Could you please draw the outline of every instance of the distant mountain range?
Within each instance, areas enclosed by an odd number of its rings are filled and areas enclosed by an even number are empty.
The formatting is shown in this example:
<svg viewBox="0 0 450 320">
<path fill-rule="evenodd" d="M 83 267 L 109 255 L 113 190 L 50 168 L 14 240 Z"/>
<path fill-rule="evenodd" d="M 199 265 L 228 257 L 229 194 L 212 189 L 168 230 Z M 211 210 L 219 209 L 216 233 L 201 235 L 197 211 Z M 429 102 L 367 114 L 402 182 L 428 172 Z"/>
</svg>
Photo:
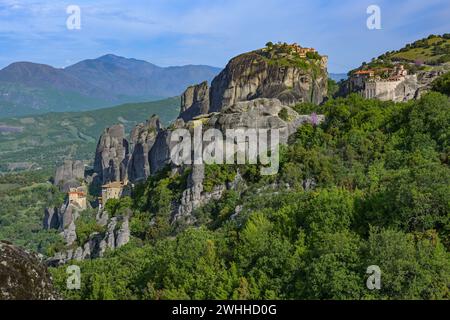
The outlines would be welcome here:
<svg viewBox="0 0 450 320">
<path fill-rule="evenodd" d="M 52 112 L 81 111 L 107 107 L 123 103 L 155 100 L 180 95 L 187 86 L 205 81 L 210 81 L 219 73 L 221 69 L 209 66 L 199 65 L 192 65 L 163 68 L 142 60 L 130 59 L 110 54 L 96 59 L 85 60 L 63 69 L 57 68 L 47 65 L 25 62 L 17 62 L 10 65 L 0 71 L 0 117 L 11 117 Z"/>
<path fill-rule="evenodd" d="M 341 80 L 344 80 L 348 78 L 347 74 L 343 73 L 329 73 L 329 78 L 330 78 L 335 81 L 338 82 Z"/>
</svg>

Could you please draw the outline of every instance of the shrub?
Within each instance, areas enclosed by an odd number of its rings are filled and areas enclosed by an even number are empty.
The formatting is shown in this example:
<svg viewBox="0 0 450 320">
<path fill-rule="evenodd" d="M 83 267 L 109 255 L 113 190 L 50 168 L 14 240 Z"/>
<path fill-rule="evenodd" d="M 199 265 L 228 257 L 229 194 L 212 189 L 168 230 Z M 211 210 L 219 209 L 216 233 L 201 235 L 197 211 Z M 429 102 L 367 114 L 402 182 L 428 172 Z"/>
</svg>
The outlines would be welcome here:
<svg viewBox="0 0 450 320">
<path fill-rule="evenodd" d="M 435 80 L 434 81 L 432 84 L 432 88 L 433 90 L 450 96 L 450 72 L 448 72 L 443 75 Z"/>
</svg>

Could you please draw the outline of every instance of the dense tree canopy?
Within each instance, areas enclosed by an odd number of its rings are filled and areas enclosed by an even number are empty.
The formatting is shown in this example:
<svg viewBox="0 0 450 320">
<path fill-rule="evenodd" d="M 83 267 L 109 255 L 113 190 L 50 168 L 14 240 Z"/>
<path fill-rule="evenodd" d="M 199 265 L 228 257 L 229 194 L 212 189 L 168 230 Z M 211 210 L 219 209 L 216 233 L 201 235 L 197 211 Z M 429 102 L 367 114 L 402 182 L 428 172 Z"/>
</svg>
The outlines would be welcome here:
<svg viewBox="0 0 450 320">
<path fill-rule="evenodd" d="M 139 188 L 128 205 L 133 212 L 131 224 L 134 238 L 131 243 L 101 259 L 80 263 L 83 278 L 81 291 L 65 291 L 65 267 L 52 270 L 57 283 L 67 298 L 83 299 L 450 299 L 450 171 L 448 165 L 450 146 L 450 103 L 448 97 L 433 92 L 415 102 L 397 103 L 365 100 L 356 95 L 329 101 L 322 106 L 300 105 L 295 109 L 326 114 L 326 122 L 319 126 L 307 124 L 301 127 L 287 146 L 282 148 L 280 173 L 273 177 L 260 177 L 253 166 L 232 168 L 247 178 L 247 190 L 227 192 L 223 198 L 195 211 L 197 225 L 186 228 L 176 228 L 170 224 L 169 210 L 185 185 L 185 176 L 172 176 L 165 173 L 153 178 Z M 207 189 L 234 176 L 231 168 L 207 168 Z M 380 290 L 371 291 L 366 286 L 367 266 L 380 266 L 382 286 Z M 236 215 L 236 206 L 244 207 Z"/>
</svg>

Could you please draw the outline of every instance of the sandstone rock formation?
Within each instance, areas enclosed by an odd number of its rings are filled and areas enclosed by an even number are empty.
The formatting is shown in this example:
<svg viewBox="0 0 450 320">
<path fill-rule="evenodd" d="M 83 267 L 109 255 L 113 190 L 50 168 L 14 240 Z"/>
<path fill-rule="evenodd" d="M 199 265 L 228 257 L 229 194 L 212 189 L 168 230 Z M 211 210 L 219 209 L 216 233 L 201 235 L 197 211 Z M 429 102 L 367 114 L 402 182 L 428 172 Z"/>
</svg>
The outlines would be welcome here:
<svg viewBox="0 0 450 320">
<path fill-rule="evenodd" d="M 70 203 L 65 203 L 59 208 L 46 208 L 44 217 L 43 222 L 43 228 L 47 230 L 53 229 L 58 230 L 68 246 L 72 245 L 77 239 L 76 232 L 76 228 L 75 223 L 80 215 L 80 209 L 76 206 Z"/>
<path fill-rule="evenodd" d="M 418 86 L 417 90 L 415 94 L 415 98 L 418 99 L 425 93 L 431 90 L 432 84 L 434 80 L 435 80 L 444 74 L 450 71 L 450 64 L 448 63 L 441 66 L 441 67 L 434 70 L 426 71 L 419 72 L 417 76 L 418 78 Z"/>
<path fill-rule="evenodd" d="M 82 161 L 78 161 L 66 160 L 62 165 L 58 167 L 55 174 L 54 183 L 55 185 L 60 187 L 61 191 L 66 192 L 72 187 L 76 187 L 80 186 L 85 176 L 85 170 L 84 165 Z"/>
<path fill-rule="evenodd" d="M 327 95 L 328 87 L 327 58 L 323 57 L 315 62 L 293 63 L 284 64 L 281 57 L 274 57 L 270 59 L 265 56 L 265 48 L 240 55 L 232 59 L 221 73 L 213 80 L 210 89 L 206 82 L 190 87 L 185 91 L 182 97 L 180 118 L 187 122 L 197 116 L 214 112 L 220 112 L 224 108 L 240 102 L 261 98 L 272 98 L 280 100 L 283 105 L 289 106 L 301 102 L 310 102 L 318 104 L 322 103 Z"/>
<path fill-rule="evenodd" d="M 278 99 L 255 99 L 250 101 L 238 102 L 233 105 L 224 107 L 220 113 L 213 113 L 208 115 L 204 115 L 201 119 L 205 129 L 214 128 L 224 132 L 228 129 L 238 128 L 243 129 L 277 129 L 279 132 L 280 143 L 286 144 L 290 135 L 296 132 L 301 125 L 315 121 L 317 125 L 325 120 L 323 116 L 316 116 L 316 120 L 310 115 L 300 115 L 288 106 L 284 106 Z M 195 218 L 192 215 L 193 211 L 211 201 L 220 199 L 225 191 L 231 189 L 236 190 L 241 183 L 245 183 L 238 173 L 234 182 L 227 185 L 221 185 L 215 186 L 212 192 L 204 192 L 203 182 L 205 178 L 204 171 L 204 165 L 193 165 L 191 172 L 188 178 L 187 189 L 183 192 L 181 200 L 174 213 L 173 222 L 181 222 L 191 224 L 195 222 Z M 279 114 L 285 108 L 288 119 L 282 120 Z M 185 128 L 191 127 L 192 122 L 187 122 Z M 206 142 L 203 147 L 207 146 Z"/>
<path fill-rule="evenodd" d="M 106 129 L 99 140 L 96 151 L 94 165 L 94 171 L 102 184 L 117 181 L 124 181 L 127 177 L 127 172 L 130 155 L 128 142 L 125 138 L 124 125 L 115 125 Z"/>
<path fill-rule="evenodd" d="M 163 130 L 158 135 L 155 142 L 153 147 L 150 151 L 150 156 L 149 163 L 150 161 L 151 174 L 154 174 L 163 169 L 170 161 L 170 148 L 171 132 L 168 130 Z"/>
<path fill-rule="evenodd" d="M 187 218 L 186 223 L 192 223 L 192 217 L 190 216 L 193 210 L 201 206 L 205 202 L 205 198 L 202 194 L 203 192 L 204 170 L 204 165 L 194 165 L 190 174 L 188 178 L 187 189 L 183 193 L 180 203 L 175 216 L 173 220 L 179 220 L 183 218 Z"/>
<path fill-rule="evenodd" d="M 125 216 L 119 229 L 116 234 L 115 245 L 116 248 L 119 248 L 126 244 L 130 241 L 131 233 L 129 225 L 129 216 Z"/>
<path fill-rule="evenodd" d="M 55 208 L 46 208 L 45 211 L 43 222 L 43 227 L 45 230 L 54 229 L 59 229 L 59 228 L 61 224 L 61 220 L 60 213 L 58 208 L 54 207 Z"/>
<path fill-rule="evenodd" d="M 257 99 L 249 101 L 239 102 L 235 104 L 224 108 L 221 113 L 213 114 L 209 119 L 208 126 L 216 128 L 224 132 L 228 129 L 238 128 L 251 129 L 279 129 L 280 143 L 286 143 L 289 136 L 296 131 L 299 126 L 305 122 L 310 121 L 310 116 L 301 116 L 289 107 L 284 105 L 277 99 Z M 285 108 L 289 119 L 285 120 L 281 119 L 279 114 Z"/>
<path fill-rule="evenodd" d="M 62 231 L 64 229 L 72 222 L 76 220 L 79 215 L 78 211 L 79 209 L 75 206 L 66 202 L 59 208 L 46 208 L 44 217 L 43 222 L 43 226 L 46 230 L 50 229 L 54 229 Z"/>
<path fill-rule="evenodd" d="M 183 192 L 181 200 L 178 206 L 175 210 L 173 218 L 173 223 L 181 223 L 189 225 L 195 223 L 196 219 L 192 214 L 194 210 L 199 208 L 207 204 L 211 201 L 217 201 L 221 199 L 225 191 L 230 190 L 238 190 L 243 183 L 245 183 L 239 173 L 236 176 L 233 182 L 227 184 L 215 186 L 211 192 L 204 192 L 203 181 L 204 183 L 204 165 L 194 165 L 188 179 L 187 189 Z"/>
<path fill-rule="evenodd" d="M 201 83 L 201 84 L 189 87 L 183 94 L 181 98 L 181 109 L 180 116 L 183 120 L 187 121 L 193 118 L 198 115 L 208 113 L 210 101 L 209 100 L 209 87 L 207 82 Z"/>
<path fill-rule="evenodd" d="M 133 183 L 138 183 L 169 166 L 175 172 L 183 172 L 187 165 L 178 165 L 171 160 L 171 152 L 178 141 L 172 141 L 175 129 L 183 129 L 192 132 L 201 125 L 203 131 L 210 129 L 218 129 L 224 135 L 228 129 L 276 129 L 279 133 L 280 143 L 285 144 L 290 136 L 302 125 L 307 122 L 319 123 L 324 120 L 323 116 L 300 115 L 290 106 L 300 102 L 308 102 L 321 103 L 327 93 L 327 82 L 326 59 L 322 57 L 293 61 L 288 65 L 268 59 L 259 50 L 233 58 L 225 69 L 214 79 L 210 89 L 206 82 L 188 88 L 183 94 L 179 118 L 168 128 L 162 128 L 158 118 L 153 117 L 145 123 L 137 125 L 132 131 L 128 141 L 125 137 L 124 126 L 118 125 L 106 129 L 99 140 L 96 152 L 94 170 L 98 183 L 105 184 L 111 182 L 128 180 Z M 77 211 L 69 207 L 60 209 L 55 219 L 55 210 L 48 209 L 44 223 L 47 228 L 58 226 L 69 247 L 49 261 L 53 266 L 73 260 L 102 257 L 107 249 L 114 249 L 124 245 L 130 241 L 129 213 L 121 217 L 109 217 L 107 212 L 100 210 L 97 215 L 97 224 L 103 227 L 105 231 L 92 233 L 85 244 L 76 243 L 76 227 Z M 226 190 L 237 190 L 246 184 L 238 172 L 235 181 L 214 186 L 208 193 L 204 188 L 205 168 L 203 164 L 191 165 L 186 188 L 181 196 L 181 201 L 172 205 L 171 223 L 176 224 L 195 224 L 194 211 L 212 201 L 220 199 Z M 211 143 L 200 140 L 204 149 Z M 245 142 L 248 149 L 250 137 Z"/>
<path fill-rule="evenodd" d="M 85 243 L 77 245 L 76 240 L 77 240 L 76 227 L 74 220 L 61 232 L 67 244 L 67 249 L 57 253 L 47 261 L 47 264 L 51 266 L 56 266 L 68 263 L 72 260 L 80 261 L 82 260 L 99 258 L 103 257 L 107 249 L 113 250 L 121 247 L 125 245 L 130 241 L 131 235 L 130 227 L 129 226 L 130 212 L 123 216 L 109 218 L 108 212 L 100 211 L 97 217 L 97 224 L 100 226 L 105 226 L 105 232 L 93 232 Z"/>
<path fill-rule="evenodd" d="M 77 239 L 76 228 L 75 222 L 73 221 L 63 230 L 62 235 L 67 245 L 67 246 L 71 246 Z"/>
<path fill-rule="evenodd" d="M 151 172 L 150 167 L 149 155 L 152 148 L 156 141 L 156 138 L 161 129 L 160 121 L 158 117 L 154 116 L 144 124 L 137 125 L 133 130 L 131 134 L 131 142 L 132 156 L 129 164 L 128 175 L 129 180 L 135 182 L 145 180 L 149 177 Z"/>
<path fill-rule="evenodd" d="M 327 84 L 328 78 L 326 67 L 321 66 L 320 71 L 318 74 L 309 69 L 302 68 L 298 66 L 285 66 L 281 65 L 276 62 L 273 63 L 261 55 L 261 51 L 257 51 L 241 55 L 231 60 L 226 67 L 212 82 L 210 94 L 210 105 L 209 112 L 218 112 L 224 107 L 232 105 L 238 102 L 252 100 L 258 98 L 276 98 L 286 105 L 291 105 L 300 102 L 311 102 L 319 104 L 323 101 L 327 94 Z"/>
<path fill-rule="evenodd" d="M 28 252 L 9 243 L 1 241 L 0 244 L 0 300 L 55 300 L 59 298 L 53 287 L 52 281 L 45 265 L 41 263 L 40 258 L 36 255 Z"/>
</svg>

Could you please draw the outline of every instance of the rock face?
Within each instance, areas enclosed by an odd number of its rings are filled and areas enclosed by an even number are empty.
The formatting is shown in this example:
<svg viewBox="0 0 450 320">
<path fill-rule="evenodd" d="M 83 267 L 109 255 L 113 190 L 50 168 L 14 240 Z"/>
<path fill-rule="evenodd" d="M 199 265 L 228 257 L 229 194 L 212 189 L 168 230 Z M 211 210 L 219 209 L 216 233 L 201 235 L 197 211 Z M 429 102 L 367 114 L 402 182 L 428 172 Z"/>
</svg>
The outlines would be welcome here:
<svg viewBox="0 0 450 320">
<path fill-rule="evenodd" d="M 5 242 L 0 242 L 0 300 L 55 300 L 59 298 L 53 287 L 52 281 L 45 265 L 41 263 L 39 257 L 15 246 Z"/>
<path fill-rule="evenodd" d="M 68 246 L 72 245 L 77 239 L 76 232 L 76 228 L 75 223 L 80 215 L 80 210 L 77 206 L 70 203 L 65 203 L 59 208 L 46 208 L 44 217 L 43 222 L 43 228 L 46 230 L 55 229 L 53 230 L 58 230 Z"/>
<path fill-rule="evenodd" d="M 51 266 L 56 266 L 68 263 L 72 260 L 79 261 L 89 259 L 100 258 L 104 256 L 106 250 L 113 250 L 121 247 L 125 245 L 130 241 L 131 233 L 129 225 L 130 212 L 123 216 L 109 218 L 108 213 L 101 210 L 97 216 L 97 225 L 105 227 L 105 231 L 101 233 L 97 232 L 92 233 L 87 241 L 83 244 L 76 246 L 77 235 L 76 234 L 76 226 L 74 220 L 61 232 L 64 238 L 68 247 L 66 250 L 59 252 L 53 257 L 48 260 L 47 264 Z"/>
<path fill-rule="evenodd" d="M 415 98 L 418 99 L 425 93 L 430 90 L 432 86 L 432 82 L 444 74 L 450 71 L 450 64 L 448 63 L 443 65 L 438 69 L 437 70 L 425 71 L 419 72 L 417 76 L 418 80 L 418 88 L 416 93 Z"/>
<path fill-rule="evenodd" d="M 60 214 L 59 209 L 55 207 L 56 208 L 46 208 L 45 211 L 43 222 L 43 227 L 45 230 L 54 229 L 59 229 L 59 228 L 61 224 L 61 218 Z"/>
<path fill-rule="evenodd" d="M 64 239 L 65 239 L 67 245 L 70 246 L 77 240 L 76 227 L 75 222 L 73 221 L 66 227 L 68 228 L 64 229 L 62 234 Z"/>
<path fill-rule="evenodd" d="M 124 125 L 115 125 L 106 129 L 100 138 L 97 146 L 94 165 L 94 172 L 96 173 L 102 184 L 117 181 L 124 181 L 127 177 L 128 164 L 130 156 L 128 142 L 125 138 Z"/>
<path fill-rule="evenodd" d="M 262 98 L 249 101 L 238 102 L 233 105 L 224 107 L 220 113 L 213 113 L 202 117 L 201 119 L 205 129 L 214 128 L 224 132 L 228 129 L 238 128 L 243 129 L 278 129 L 279 133 L 280 143 L 286 144 L 290 135 L 296 132 L 299 127 L 306 123 L 313 123 L 318 124 L 324 121 L 324 116 L 300 115 L 288 106 L 284 106 L 278 99 L 270 99 Z M 180 203 L 176 208 L 173 215 L 173 222 L 182 222 L 190 225 L 196 221 L 192 214 L 194 210 L 212 201 L 220 199 L 225 191 L 230 189 L 235 190 L 239 189 L 240 185 L 245 184 L 239 173 L 231 184 L 215 186 L 211 192 L 204 192 L 203 182 L 205 178 L 204 169 L 204 165 L 193 165 L 187 183 L 187 189 L 183 192 Z M 282 120 L 279 114 L 284 108 L 288 119 Z M 186 129 L 191 127 L 192 121 L 185 124 Z"/>
<path fill-rule="evenodd" d="M 209 118 L 208 125 L 224 132 L 228 129 L 238 128 L 251 129 L 279 129 L 280 143 L 286 143 L 289 136 L 296 131 L 300 125 L 311 120 L 309 116 L 301 116 L 289 107 L 285 106 L 277 99 L 257 99 L 249 101 L 239 102 L 235 104 L 224 108 L 221 113 L 214 114 Z M 285 120 L 281 119 L 279 113 L 285 108 L 289 119 Z"/>
<path fill-rule="evenodd" d="M 173 130 L 185 128 L 185 122 L 181 119 L 177 119 L 172 125 L 170 129 L 165 129 L 160 131 L 152 148 L 150 151 L 150 158 L 149 160 L 150 164 L 151 174 L 154 174 L 167 167 L 171 162 L 170 156 L 171 148 L 176 142 L 172 142 L 171 139 Z"/>
<path fill-rule="evenodd" d="M 116 235 L 115 248 L 119 248 L 126 244 L 130 241 L 131 234 L 129 224 L 129 217 L 127 216 L 123 218 L 122 224 Z"/>
<path fill-rule="evenodd" d="M 188 178 L 187 189 L 183 192 L 180 204 L 176 211 L 175 220 L 179 220 L 183 218 L 187 218 L 187 223 L 192 223 L 192 217 L 190 216 L 193 210 L 200 206 L 204 203 L 204 198 L 202 195 L 203 191 L 204 171 L 204 165 L 194 165 L 190 174 Z"/>
<path fill-rule="evenodd" d="M 323 57 L 314 64 L 297 64 L 293 63 L 285 65 L 281 63 L 279 57 L 271 60 L 264 56 L 264 48 L 235 57 L 229 62 L 224 70 L 213 80 L 210 89 L 206 82 L 187 88 L 182 97 L 180 118 L 187 122 L 200 115 L 216 112 L 220 112 L 224 108 L 235 104 L 260 98 L 279 99 L 283 105 L 290 106 L 300 102 L 310 102 L 318 104 L 322 103 L 327 95 L 328 87 L 327 58 Z"/>
<path fill-rule="evenodd" d="M 48 230 L 50 229 L 54 229 L 62 231 L 64 229 L 79 216 L 77 207 L 73 205 L 68 203 L 64 203 L 60 208 L 46 208 L 44 217 L 43 221 L 43 225 L 44 229 Z"/>
<path fill-rule="evenodd" d="M 183 94 L 181 100 L 181 109 L 180 118 L 187 121 L 193 118 L 198 115 L 208 113 L 209 107 L 209 87 L 207 82 L 200 83 L 202 84 L 189 87 Z"/>
<path fill-rule="evenodd" d="M 211 201 L 217 201 L 221 199 L 225 191 L 230 190 L 238 190 L 244 182 L 239 173 L 236 176 L 234 181 L 228 184 L 220 185 L 215 186 L 211 192 L 204 192 L 203 181 L 204 183 L 204 165 L 194 165 L 188 179 L 187 189 L 183 193 L 179 206 L 175 210 L 173 218 L 173 222 L 176 223 L 180 222 L 188 225 L 195 223 L 196 219 L 192 214 L 194 210 L 199 208 L 207 204 Z"/>
<path fill-rule="evenodd" d="M 85 174 L 85 170 L 84 165 L 82 161 L 78 161 L 66 160 L 61 166 L 57 168 L 54 181 L 55 185 L 60 187 L 61 191 L 66 192 L 70 190 L 68 189 L 74 187 L 78 187 L 81 185 L 80 181 L 84 180 Z"/>
<path fill-rule="evenodd" d="M 135 182 L 145 180 L 148 178 L 151 172 L 149 158 L 150 151 L 155 143 L 157 135 L 161 130 L 161 126 L 159 118 L 154 116 L 144 124 L 140 124 L 135 127 L 131 134 L 131 140 L 132 156 L 129 165 L 128 174 L 129 180 Z"/>
<path fill-rule="evenodd" d="M 259 54 L 259 51 L 253 52 L 241 55 L 231 60 L 226 67 L 212 82 L 210 94 L 210 105 L 209 112 L 218 112 L 224 107 L 232 105 L 238 102 L 252 100 L 258 98 L 274 98 L 279 99 L 284 105 L 291 105 L 300 102 L 312 102 L 318 104 L 322 102 L 327 94 L 327 74 L 326 67 L 322 65 L 320 74 L 316 75 L 310 70 L 306 70 L 302 68 L 293 66 L 282 66 L 276 63 L 271 63 Z"/>
<path fill-rule="evenodd" d="M 175 172 L 183 172 L 184 165 L 179 166 L 171 161 L 171 150 L 180 141 L 172 141 L 175 128 L 194 133 L 201 123 L 202 130 L 217 129 L 224 135 L 228 129 L 252 129 L 256 133 L 258 129 L 278 130 L 281 144 L 286 144 L 290 136 L 304 123 L 309 122 L 317 124 L 325 119 L 321 116 L 300 115 L 290 106 L 299 102 L 308 102 L 321 103 L 327 93 L 326 57 L 292 61 L 287 67 L 266 58 L 260 50 L 235 57 L 214 80 L 210 89 L 206 82 L 188 88 L 183 94 L 179 118 L 168 128 L 162 128 L 158 118 L 154 116 L 148 121 L 135 127 L 131 132 L 129 143 L 125 137 L 124 126 L 118 125 L 106 129 L 99 140 L 96 152 L 94 171 L 100 183 L 129 180 L 133 183 L 138 183 L 168 166 Z M 129 213 L 121 217 L 111 217 L 101 209 L 96 217 L 98 225 L 104 228 L 103 232 L 91 234 L 87 243 L 77 245 L 76 226 L 75 222 L 78 217 L 77 210 L 69 206 L 65 208 L 47 210 L 43 226 L 50 228 L 59 228 L 69 246 L 66 250 L 57 254 L 49 263 L 55 265 L 66 263 L 73 259 L 78 260 L 101 257 L 109 249 L 115 249 L 124 245 L 130 241 Z M 211 201 L 219 200 L 227 190 L 237 190 L 246 183 L 238 173 L 234 182 L 215 186 L 207 192 L 204 188 L 205 168 L 203 164 L 191 165 L 186 188 L 182 194 L 180 203 L 173 203 L 171 221 L 175 224 L 194 224 L 196 219 L 192 212 Z M 204 149 L 213 141 L 205 142 L 201 139 L 193 142 L 203 144 Z M 244 142 L 248 149 L 251 137 L 247 136 Z M 263 144 L 273 143 L 268 141 Z"/>
</svg>

